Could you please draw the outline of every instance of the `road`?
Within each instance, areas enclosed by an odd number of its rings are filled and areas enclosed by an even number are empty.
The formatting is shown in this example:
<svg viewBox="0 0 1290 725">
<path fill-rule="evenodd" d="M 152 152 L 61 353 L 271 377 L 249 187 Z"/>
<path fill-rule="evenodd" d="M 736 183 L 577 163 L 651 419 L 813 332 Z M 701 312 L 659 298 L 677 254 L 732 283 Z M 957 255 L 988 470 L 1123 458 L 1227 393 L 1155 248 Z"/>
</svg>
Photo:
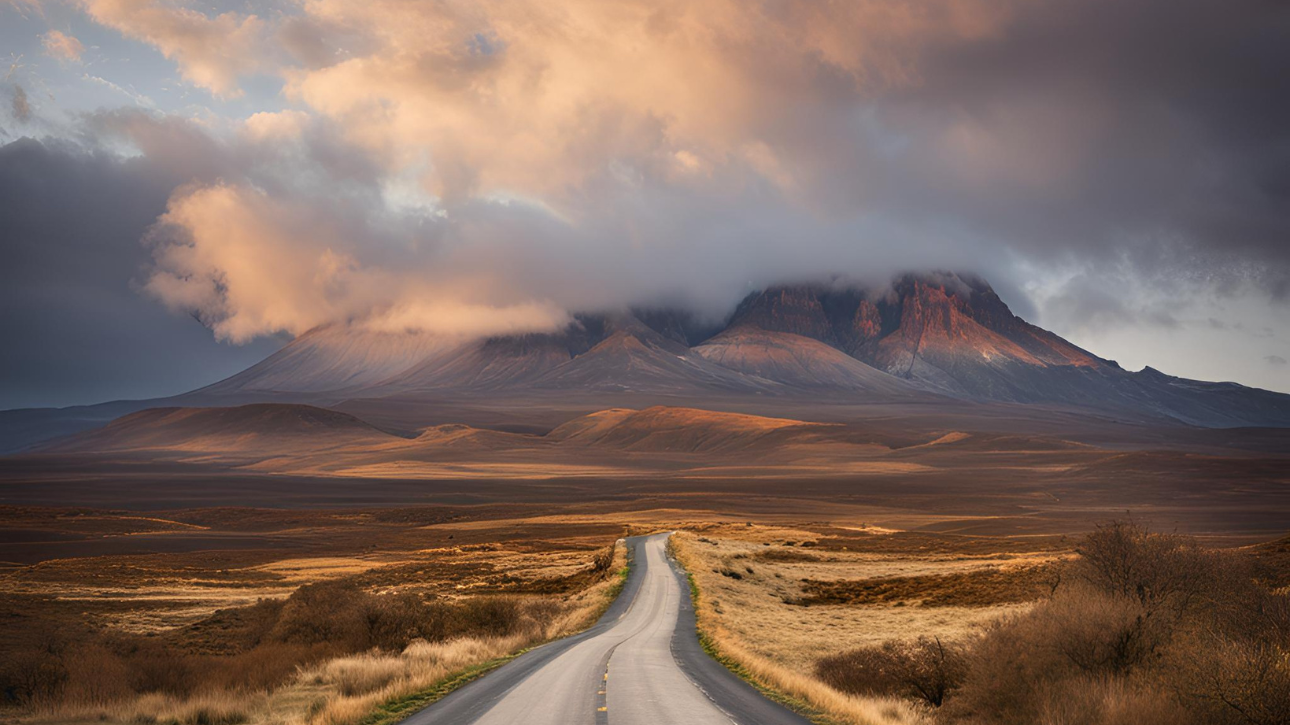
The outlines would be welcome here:
<svg viewBox="0 0 1290 725">
<path fill-rule="evenodd" d="M 668 533 L 627 539 L 633 567 L 621 594 L 601 619 L 588 631 L 536 648 L 486 676 L 471 683 L 403 721 L 409 725 L 731 725 L 808 725 L 806 720 L 766 698 L 705 654 L 697 641 L 689 591 L 680 572 L 668 559 L 664 550 Z"/>
</svg>

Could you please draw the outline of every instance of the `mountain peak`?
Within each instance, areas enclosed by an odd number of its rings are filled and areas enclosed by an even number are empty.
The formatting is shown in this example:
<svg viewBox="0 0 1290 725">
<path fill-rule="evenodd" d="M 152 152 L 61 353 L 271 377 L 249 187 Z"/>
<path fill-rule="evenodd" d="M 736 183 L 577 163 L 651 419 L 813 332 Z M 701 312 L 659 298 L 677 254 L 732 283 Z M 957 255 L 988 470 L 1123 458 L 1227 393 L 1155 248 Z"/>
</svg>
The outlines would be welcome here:
<svg viewBox="0 0 1290 725">
<path fill-rule="evenodd" d="M 388 335 L 335 325 L 310 332 L 251 369 L 203 391 L 208 394 L 283 392 L 386 398 L 426 393 L 504 398 L 541 391 L 596 396 L 648 395 L 689 396 L 840 396 L 857 401 L 930 400 L 928 393 L 962 399 L 1069 404 L 1142 416 L 1169 415 L 1186 422 L 1207 425 L 1290 424 L 1290 410 L 1283 397 L 1269 393 L 1255 402 L 1247 390 L 1184 381 L 1148 368 L 1136 374 L 1128 372 L 1015 315 L 986 280 L 968 273 L 904 274 L 883 285 L 866 286 L 844 280 L 772 286 L 744 297 L 724 325 L 709 325 L 692 313 L 665 307 L 574 315 L 569 325 L 558 331 L 470 339 Z M 628 400 L 610 398 L 597 401 L 611 406 Z"/>
</svg>

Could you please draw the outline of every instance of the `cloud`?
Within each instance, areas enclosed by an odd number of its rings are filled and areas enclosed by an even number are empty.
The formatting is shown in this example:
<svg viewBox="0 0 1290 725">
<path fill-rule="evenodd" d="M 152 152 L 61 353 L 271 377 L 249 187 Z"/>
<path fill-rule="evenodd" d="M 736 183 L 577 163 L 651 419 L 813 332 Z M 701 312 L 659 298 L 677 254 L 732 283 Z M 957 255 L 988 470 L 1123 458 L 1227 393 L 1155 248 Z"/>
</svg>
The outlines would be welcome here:
<svg viewBox="0 0 1290 725">
<path fill-rule="evenodd" d="M 1279 367 L 1287 365 L 1287 359 L 1277 355 L 1268 355 L 1263 359 L 1270 365 Z"/>
<path fill-rule="evenodd" d="M 5 263 L 0 264 L 0 356 L 0 408 L 75 404 L 130 397 L 149 397 L 183 392 L 239 371 L 273 351 L 282 341 L 270 338 L 239 347 L 216 343 L 209 331 L 187 316 L 175 316 L 131 286 L 151 260 L 149 250 L 138 241 L 164 209 L 169 192 L 182 179 L 140 157 L 128 160 L 103 152 L 90 152 L 71 143 L 22 139 L 0 146 L 0 242 Z"/>
<path fill-rule="evenodd" d="M 916 7 L 858 3 L 839 7 L 800 2 L 755 6 L 732 2 L 499 3 L 310 0 L 274 30 L 300 65 L 279 67 L 296 110 L 253 115 L 242 126 L 241 150 L 226 148 L 219 177 L 262 190 L 284 208 L 344 209 L 352 229 L 345 258 L 368 273 L 470 278 L 478 289 L 509 290 L 503 304 L 552 301 L 566 309 L 676 299 L 719 314 L 753 283 L 841 273 L 876 278 L 908 267 L 967 267 L 1016 290 L 1036 268 L 1047 276 L 1042 315 L 1067 330 L 1110 324 L 1177 328 L 1176 301 L 1203 293 L 1280 295 L 1290 277 L 1288 194 L 1283 158 L 1290 112 L 1275 65 L 1290 34 L 1283 14 L 1251 0 L 1220 12 L 1200 0 L 1048 3 L 927 0 Z M 282 310 L 333 310 L 310 302 L 252 313 L 246 296 L 227 325 L 236 340 L 259 329 L 298 329 Z M 1248 46 L 1249 51 L 1198 66 L 1193 48 Z M 357 294 L 334 312 L 359 317 L 362 299 Z M 1177 20 L 1162 31 L 1155 19 L 1164 14 Z"/>
<path fill-rule="evenodd" d="M 280 202 L 251 187 L 220 184 L 179 190 L 149 235 L 155 246 L 155 266 L 143 289 L 177 310 L 195 312 L 219 339 L 240 343 L 281 331 L 297 335 L 319 325 L 336 321 L 361 323 L 385 331 L 412 330 L 451 335 L 485 335 L 553 329 L 569 322 L 566 313 L 554 304 L 533 301 L 505 304 L 469 300 L 470 287 L 459 280 L 429 284 L 433 278 L 364 264 L 354 255 L 355 221 L 341 214 L 327 214 L 309 206 Z"/>
<path fill-rule="evenodd" d="M 83 44 L 75 37 L 56 30 L 51 30 L 42 37 L 42 43 L 46 54 L 62 61 L 69 62 L 79 62 L 84 49 Z"/>
<path fill-rule="evenodd" d="M 7 5 L 24 17 L 28 17 L 29 14 L 39 17 L 43 16 L 43 9 L 41 0 L 4 0 L 3 5 Z"/>
<path fill-rule="evenodd" d="M 228 12 L 212 17 L 193 10 L 151 0 L 82 0 L 84 9 L 96 22 L 119 31 L 126 36 L 152 45 L 167 58 L 176 62 L 184 79 L 219 96 L 232 97 L 242 95 L 237 78 L 258 71 L 262 61 L 265 24 L 259 17 Z"/>
<path fill-rule="evenodd" d="M 276 75 L 284 89 L 268 108 L 245 96 L 189 118 L 122 111 L 90 114 L 71 133 L 94 154 L 126 145 L 152 173 L 176 181 L 152 234 L 140 286 L 172 308 L 197 313 L 222 339 L 243 341 L 337 319 L 382 326 L 488 331 L 549 328 L 570 312 L 636 304 L 684 304 L 718 317 L 754 286 L 840 275 L 875 281 L 908 269 L 950 268 L 983 274 L 1020 310 L 1066 334 L 1118 329 L 1174 336 L 1194 334 L 1193 317 L 1237 329 L 1240 317 L 1195 308 L 1236 300 L 1258 300 L 1261 319 L 1282 319 L 1290 291 L 1290 10 L 1258 0 L 1056 0 L 921 0 L 912 3 L 706 0 L 597 0 L 409 3 L 393 0 L 303 0 L 282 13 L 210 15 L 155 0 L 81 0 L 91 19 L 159 49 L 186 79 L 225 98 L 239 96 L 249 75 Z"/>
<path fill-rule="evenodd" d="M 25 123 L 32 119 L 32 110 L 26 92 L 21 86 L 15 84 L 11 104 L 11 112 L 14 118 L 21 123 Z"/>
</svg>

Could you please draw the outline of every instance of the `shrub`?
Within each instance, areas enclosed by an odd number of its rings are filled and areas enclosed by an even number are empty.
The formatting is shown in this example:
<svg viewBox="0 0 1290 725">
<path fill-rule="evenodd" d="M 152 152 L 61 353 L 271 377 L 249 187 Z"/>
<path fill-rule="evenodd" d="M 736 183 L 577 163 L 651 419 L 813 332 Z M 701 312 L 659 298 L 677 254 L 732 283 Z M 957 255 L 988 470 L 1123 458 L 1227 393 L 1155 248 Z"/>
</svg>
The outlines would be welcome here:
<svg viewBox="0 0 1290 725">
<path fill-rule="evenodd" d="M 1166 692 L 1155 688 L 1135 686 L 1119 678 L 1076 678 L 1057 683 L 1043 692 L 1039 702 L 1037 722 L 1046 725 L 1184 725 L 1193 721 L 1190 715 Z"/>
<path fill-rule="evenodd" d="M 962 646 L 942 642 L 939 638 L 923 637 L 914 642 L 889 642 L 879 647 L 864 648 L 821 659 L 816 666 L 816 676 L 836 689 L 847 693 L 865 695 L 902 695 L 922 700 L 935 707 L 941 706 L 949 692 L 960 684 L 965 673 L 966 664 Z"/>
<path fill-rule="evenodd" d="M 93 643 L 69 653 L 63 658 L 67 674 L 67 683 L 61 698 L 64 703 L 82 707 L 100 706 L 119 700 L 132 694 L 130 670 L 124 659 L 101 644 Z"/>
<path fill-rule="evenodd" d="M 1200 722 L 1217 725 L 1290 723 L 1290 598 L 1259 587 L 1247 556 L 1207 551 L 1184 537 L 1153 534 L 1131 523 L 1118 522 L 1099 527 L 1080 544 L 1081 557 L 1070 565 L 1051 598 L 1026 613 L 994 624 L 970 649 L 966 675 L 942 712 L 946 719 L 1006 725 L 1156 724 Z"/>
<path fill-rule="evenodd" d="M 1236 641 L 1216 636 L 1211 633 L 1200 637 L 1185 648 L 1180 648 L 1178 655 L 1170 664 L 1177 681 L 1174 685 L 1187 703 L 1204 714 L 1207 722 L 1217 724 L 1280 725 L 1290 722 L 1290 649 L 1285 642 L 1251 639 Z"/>
<path fill-rule="evenodd" d="M 137 639 L 127 643 L 123 656 L 129 667 L 131 675 L 131 687 L 135 692 L 144 693 L 155 692 L 178 696 L 191 694 L 203 680 L 203 674 L 199 672 L 197 658 L 176 650 L 159 641 L 148 639 Z"/>
<path fill-rule="evenodd" d="M 3 684 L 5 700 L 27 706 L 53 701 L 61 692 L 69 675 L 59 656 L 43 651 L 25 651 L 17 654 L 5 663 L 0 673 L 0 680 Z"/>
</svg>

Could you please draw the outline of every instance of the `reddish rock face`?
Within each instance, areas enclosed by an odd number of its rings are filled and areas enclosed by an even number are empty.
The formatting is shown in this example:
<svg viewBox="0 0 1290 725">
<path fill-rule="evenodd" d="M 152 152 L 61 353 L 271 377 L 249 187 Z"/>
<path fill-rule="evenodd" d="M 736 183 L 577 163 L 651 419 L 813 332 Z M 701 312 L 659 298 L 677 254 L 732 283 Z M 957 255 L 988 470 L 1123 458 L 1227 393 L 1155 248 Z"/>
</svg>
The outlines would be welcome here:
<svg viewBox="0 0 1290 725">
<path fill-rule="evenodd" d="M 810 286 L 772 288 L 746 298 L 736 311 L 732 319 L 732 326 L 746 326 L 776 332 L 785 332 L 830 343 L 836 340 L 835 333 L 822 305 L 819 293 Z"/>
<path fill-rule="evenodd" d="M 864 345 L 879 339 L 883 334 L 881 314 L 874 303 L 866 299 L 860 301 L 853 316 L 851 330 L 853 340 L 860 345 Z"/>
<path fill-rule="evenodd" d="M 950 393 L 1025 400 L 1044 396 L 1043 383 L 1025 379 L 1029 371 L 1051 368 L 1100 370 L 1112 365 L 1015 316 L 985 281 L 953 274 L 910 275 L 897 279 L 886 293 L 822 286 L 778 287 L 749 297 L 738 307 L 728 329 L 755 329 L 789 333 L 822 341 L 875 368 Z"/>
<path fill-rule="evenodd" d="M 795 334 L 829 343 L 866 362 L 891 370 L 908 364 L 907 356 L 928 356 L 954 360 L 1006 361 L 1035 366 L 1060 365 L 1099 367 L 1104 361 L 1016 317 L 985 282 L 952 275 L 932 277 L 908 276 L 897 281 L 889 295 L 876 296 L 857 289 L 841 290 L 807 286 L 774 288 L 747 298 L 732 318 L 730 328 L 748 327 Z"/>
</svg>

